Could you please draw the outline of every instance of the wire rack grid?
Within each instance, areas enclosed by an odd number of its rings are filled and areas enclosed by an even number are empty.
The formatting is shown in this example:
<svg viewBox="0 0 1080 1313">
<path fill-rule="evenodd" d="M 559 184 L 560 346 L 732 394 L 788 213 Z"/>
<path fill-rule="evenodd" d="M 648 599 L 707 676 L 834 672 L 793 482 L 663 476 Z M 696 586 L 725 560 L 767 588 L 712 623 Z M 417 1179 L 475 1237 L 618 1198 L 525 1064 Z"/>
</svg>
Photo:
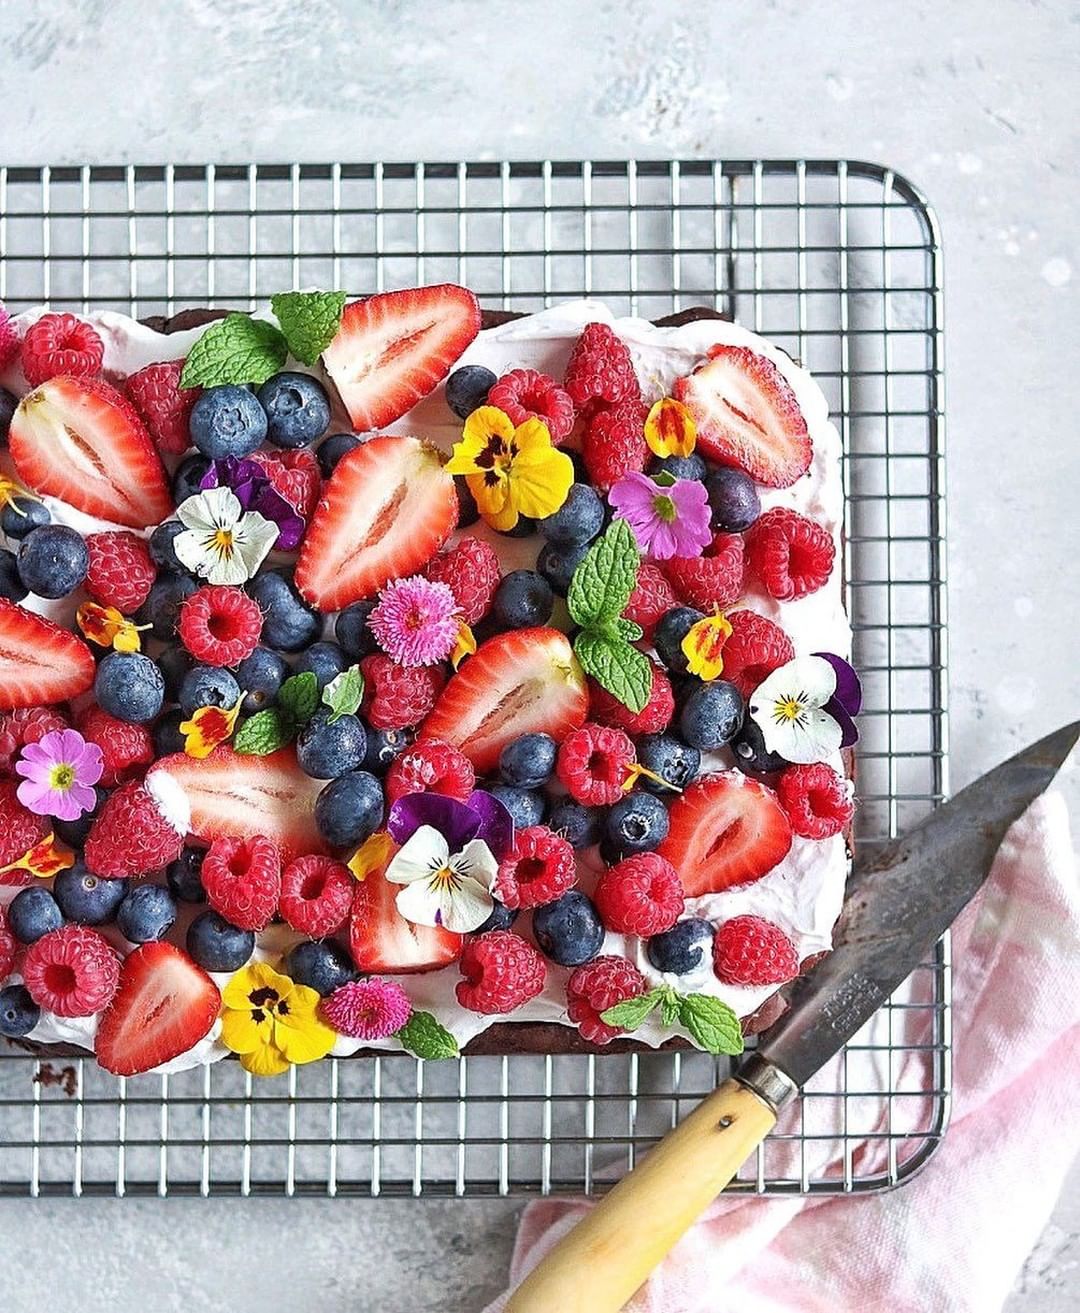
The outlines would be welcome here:
<svg viewBox="0 0 1080 1313">
<path fill-rule="evenodd" d="M 713 161 L 0 168 L 0 297 L 12 311 L 43 302 L 77 311 L 108 307 L 141 316 L 207 304 L 244 308 L 284 287 L 319 285 L 361 293 L 447 279 L 466 283 L 490 306 L 528 311 L 585 294 L 649 318 L 694 305 L 715 306 L 775 340 L 815 372 L 842 433 L 847 501 L 845 578 L 867 700 L 859 756 L 858 844 L 871 845 L 913 823 L 947 793 L 941 259 L 935 219 L 916 189 L 892 170 L 855 161 Z M 402 1057 L 325 1062 L 258 1084 L 232 1062 L 178 1075 L 113 1080 L 89 1062 L 42 1062 L 13 1050 L 0 1055 L 0 1195 L 112 1194 L 459 1195 L 603 1191 L 725 1074 L 724 1063 L 699 1053 L 485 1058 L 427 1065 Z M 928 1157 L 947 1123 L 950 1076 L 948 945 L 944 943 L 845 1054 L 828 1082 L 812 1085 L 792 1116 L 750 1161 L 732 1188 L 760 1193 L 866 1192 L 903 1181 Z"/>
</svg>

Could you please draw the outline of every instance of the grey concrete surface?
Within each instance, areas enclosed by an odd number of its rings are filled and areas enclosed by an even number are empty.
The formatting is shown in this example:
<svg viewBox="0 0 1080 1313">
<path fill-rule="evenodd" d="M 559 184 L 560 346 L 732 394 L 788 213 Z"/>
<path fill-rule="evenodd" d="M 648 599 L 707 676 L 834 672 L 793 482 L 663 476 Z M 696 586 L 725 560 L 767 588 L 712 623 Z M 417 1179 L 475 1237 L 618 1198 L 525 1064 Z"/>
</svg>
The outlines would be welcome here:
<svg viewBox="0 0 1080 1313">
<path fill-rule="evenodd" d="M 1080 70 L 1080 12 L 1074 2 L 1028 0 L 863 0 L 740 0 L 734 3 L 380 0 L 334 4 L 324 0 L 47 0 L 0 0 L 3 102 L 0 153 L 7 163 L 481 157 L 845 156 L 888 162 L 922 186 L 939 211 L 947 242 L 953 783 L 961 784 L 1031 737 L 1080 712 L 1076 491 L 1080 478 L 1076 213 L 1080 206 L 1077 89 Z M 474 1310 L 500 1285 L 519 1203 L 212 1203 L 97 1202 L 2 1205 L 0 1231 L 19 1258 L 0 1258 L 0 1304 L 7 1313 L 36 1311 L 58 1284 L 40 1277 L 45 1256 L 56 1256 L 70 1308 L 126 1313 L 137 1308 L 230 1310 Z M 1007 1306 L 1009 1313 L 1063 1313 L 1080 1303 L 1080 1178 L 1075 1177 Z M 1080 771 L 1065 783 L 1076 811 Z M 187 1261 L 193 1251 L 214 1256 L 202 1269 Z"/>
</svg>

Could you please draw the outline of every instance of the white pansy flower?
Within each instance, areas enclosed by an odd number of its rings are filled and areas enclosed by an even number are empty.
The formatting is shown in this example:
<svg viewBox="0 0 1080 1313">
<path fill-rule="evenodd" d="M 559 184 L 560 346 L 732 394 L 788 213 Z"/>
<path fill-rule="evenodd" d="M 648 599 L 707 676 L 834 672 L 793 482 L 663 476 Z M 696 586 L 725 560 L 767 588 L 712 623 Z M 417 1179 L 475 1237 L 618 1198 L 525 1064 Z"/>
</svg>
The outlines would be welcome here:
<svg viewBox="0 0 1080 1313">
<path fill-rule="evenodd" d="M 255 511 L 245 511 L 231 488 L 220 486 L 208 489 L 185 500 L 177 509 L 177 517 L 186 529 L 174 539 L 173 549 L 177 557 L 187 568 L 214 585 L 240 585 L 253 577 L 277 540 L 279 527 Z"/>
<path fill-rule="evenodd" d="M 836 691 L 837 675 L 829 661 L 817 656 L 798 657 L 774 671 L 754 690 L 749 699 L 749 714 L 761 730 L 766 750 L 796 764 L 810 764 L 825 760 L 841 748 L 842 726 L 824 708 Z"/>
<path fill-rule="evenodd" d="M 486 842 L 477 838 L 469 841 L 460 852 L 451 853 L 446 838 L 432 826 L 421 825 L 394 856 L 385 873 L 390 882 L 403 885 L 396 898 L 396 906 L 403 917 L 416 924 L 442 927 L 454 933 L 463 934 L 479 928 L 491 913 L 494 902 L 490 891 L 498 871 L 498 864 Z"/>
</svg>

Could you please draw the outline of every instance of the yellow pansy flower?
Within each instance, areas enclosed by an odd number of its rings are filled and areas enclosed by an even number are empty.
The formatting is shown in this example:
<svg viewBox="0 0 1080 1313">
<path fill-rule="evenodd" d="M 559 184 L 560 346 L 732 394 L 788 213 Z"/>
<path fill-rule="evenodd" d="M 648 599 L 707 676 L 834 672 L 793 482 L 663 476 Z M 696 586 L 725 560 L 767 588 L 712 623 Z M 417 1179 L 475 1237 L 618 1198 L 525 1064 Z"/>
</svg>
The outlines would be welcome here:
<svg viewBox="0 0 1080 1313">
<path fill-rule="evenodd" d="M 533 416 L 518 426 L 498 407 L 481 406 L 466 419 L 462 440 L 455 445 L 446 472 L 463 475 L 485 521 L 501 532 L 515 527 L 521 515 L 542 519 L 562 507 L 574 478 L 574 468 L 569 456 L 553 447 L 547 425 Z"/>
<path fill-rule="evenodd" d="M 675 456 L 686 457 L 693 453 L 696 443 L 696 424 L 688 408 L 675 398 L 663 397 L 652 405 L 645 423 L 644 434 L 649 449 L 659 457 Z"/>
<path fill-rule="evenodd" d="M 733 631 L 730 622 L 720 613 L 702 619 L 691 626 L 681 643 L 681 649 L 686 658 L 689 673 L 707 682 L 716 679 L 722 672 L 724 665 L 722 651 L 724 644 Z"/>
<path fill-rule="evenodd" d="M 264 962 L 252 962 L 231 977 L 222 994 L 221 1041 L 233 1052 L 239 1055 L 242 1067 L 253 1075 L 268 1076 L 283 1074 L 292 1065 L 306 1064 L 327 1056 L 336 1041 L 336 1032 L 322 1021 L 317 1012 L 321 998 L 314 989 L 296 983 Z"/>
</svg>

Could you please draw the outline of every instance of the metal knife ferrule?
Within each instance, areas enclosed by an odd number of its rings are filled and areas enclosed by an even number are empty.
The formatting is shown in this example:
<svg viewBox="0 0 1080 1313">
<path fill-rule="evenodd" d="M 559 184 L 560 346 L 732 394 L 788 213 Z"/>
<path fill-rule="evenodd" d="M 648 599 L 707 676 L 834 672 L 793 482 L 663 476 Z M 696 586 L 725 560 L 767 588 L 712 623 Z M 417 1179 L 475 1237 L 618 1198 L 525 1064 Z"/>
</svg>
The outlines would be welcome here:
<svg viewBox="0 0 1080 1313">
<path fill-rule="evenodd" d="M 778 1112 L 798 1094 L 798 1087 L 782 1070 L 760 1053 L 756 1052 L 748 1057 L 734 1074 L 734 1078 L 764 1101 L 774 1112 Z"/>
</svg>

